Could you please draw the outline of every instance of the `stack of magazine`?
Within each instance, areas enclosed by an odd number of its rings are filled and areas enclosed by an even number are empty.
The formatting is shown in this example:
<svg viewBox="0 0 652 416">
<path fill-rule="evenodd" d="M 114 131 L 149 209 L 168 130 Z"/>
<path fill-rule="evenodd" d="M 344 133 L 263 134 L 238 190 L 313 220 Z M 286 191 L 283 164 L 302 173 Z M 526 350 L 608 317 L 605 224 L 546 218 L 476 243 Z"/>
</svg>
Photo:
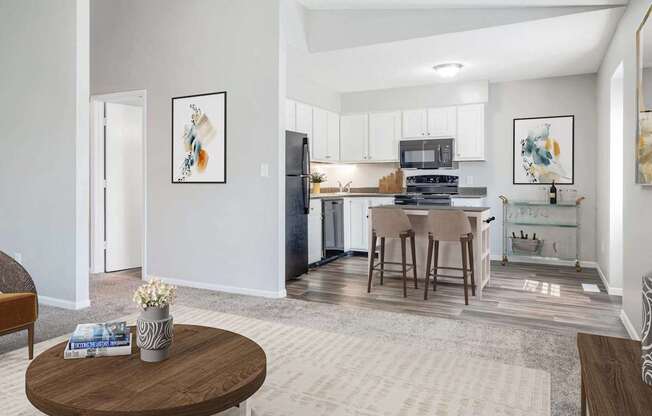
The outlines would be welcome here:
<svg viewBox="0 0 652 416">
<path fill-rule="evenodd" d="M 130 329 L 125 322 L 107 322 L 109 323 L 87 324 L 79 324 L 70 338 L 64 353 L 64 359 L 71 359 L 110 356 L 131 355 L 132 339 Z"/>
</svg>

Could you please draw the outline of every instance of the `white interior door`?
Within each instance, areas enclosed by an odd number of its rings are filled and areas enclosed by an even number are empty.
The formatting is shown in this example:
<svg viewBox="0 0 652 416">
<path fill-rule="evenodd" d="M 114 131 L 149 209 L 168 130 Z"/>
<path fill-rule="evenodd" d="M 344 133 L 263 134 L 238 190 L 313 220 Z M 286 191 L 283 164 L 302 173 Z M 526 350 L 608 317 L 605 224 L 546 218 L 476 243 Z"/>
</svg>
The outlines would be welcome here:
<svg viewBox="0 0 652 416">
<path fill-rule="evenodd" d="M 106 272 L 142 267 L 142 214 L 143 210 L 142 159 L 143 109 L 139 106 L 113 103 L 106 103 L 105 153 L 105 268 Z"/>
</svg>

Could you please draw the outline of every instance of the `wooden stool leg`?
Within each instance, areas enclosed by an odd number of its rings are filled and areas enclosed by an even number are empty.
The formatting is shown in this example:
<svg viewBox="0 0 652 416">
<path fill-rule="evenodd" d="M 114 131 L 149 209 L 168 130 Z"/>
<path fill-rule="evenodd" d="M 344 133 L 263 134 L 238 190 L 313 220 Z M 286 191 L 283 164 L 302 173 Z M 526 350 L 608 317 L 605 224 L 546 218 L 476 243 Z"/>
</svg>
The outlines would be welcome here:
<svg viewBox="0 0 652 416">
<path fill-rule="evenodd" d="M 410 236 L 411 251 L 412 259 L 413 274 L 414 280 L 414 288 L 418 290 L 417 269 L 416 258 L 415 239 L 415 235 L 413 231 Z"/>
<path fill-rule="evenodd" d="M 372 236 L 371 252 L 369 254 L 370 257 L 369 260 L 368 285 L 368 293 L 370 293 L 374 267 L 375 252 L 375 248 L 377 243 L 377 237 L 375 233 L 373 233 Z"/>
<path fill-rule="evenodd" d="M 434 245 L 434 260 L 433 281 L 433 291 L 437 291 L 437 278 L 438 268 L 439 246 L 439 240 L 435 240 Z"/>
<path fill-rule="evenodd" d="M 424 300 L 428 300 L 429 282 L 429 278 L 431 267 L 432 255 L 433 245 L 433 241 L 432 236 L 429 236 L 428 240 L 427 253 L 427 261 L 426 266 L 425 281 Z"/>
<path fill-rule="evenodd" d="M 407 282 L 406 261 L 406 236 L 402 235 L 401 237 L 401 241 L 402 263 L 403 285 L 403 291 L 404 297 L 407 297 Z"/>
<path fill-rule="evenodd" d="M 28 327 L 28 348 L 29 360 L 33 360 L 34 344 L 34 323 L 31 323 Z"/>
<path fill-rule="evenodd" d="M 384 285 L 384 272 L 385 244 L 385 237 L 381 237 L 380 241 L 381 245 L 380 252 L 380 266 L 381 264 L 380 273 L 380 285 Z"/>
<path fill-rule="evenodd" d="M 472 296 L 476 296 L 476 291 L 474 271 L 474 263 L 473 240 L 473 235 L 469 234 L 468 244 L 468 248 L 469 262 L 471 282 Z"/>
<path fill-rule="evenodd" d="M 468 305 L 468 292 L 467 269 L 467 256 L 466 243 L 464 239 L 463 239 L 459 242 L 461 243 L 462 259 L 463 276 L 464 286 L 464 291 L 465 305 Z"/>
<path fill-rule="evenodd" d="M 580 412 L 581 416 L 587 416 L 586 401 L 586 395 L 585 386 L 584 375 L 582 370 L 580 370 L 581 378 L 581 407 Z"/>
</svg>

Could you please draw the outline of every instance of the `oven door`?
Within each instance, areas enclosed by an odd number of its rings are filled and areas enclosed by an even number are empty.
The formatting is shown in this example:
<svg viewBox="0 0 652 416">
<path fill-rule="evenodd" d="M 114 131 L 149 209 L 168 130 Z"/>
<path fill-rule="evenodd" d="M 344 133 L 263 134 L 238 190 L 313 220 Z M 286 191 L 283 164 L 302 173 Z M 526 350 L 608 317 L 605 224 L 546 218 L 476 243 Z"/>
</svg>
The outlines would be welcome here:
<svg viewBox="0 0 652 416">
<path fill-rule="evenodd" d="M 424 140 L 402 140 L 399 145 L 400 161 L 400 167 L 407 169 L 422 169 L 424 166 Z"/>
</svg>

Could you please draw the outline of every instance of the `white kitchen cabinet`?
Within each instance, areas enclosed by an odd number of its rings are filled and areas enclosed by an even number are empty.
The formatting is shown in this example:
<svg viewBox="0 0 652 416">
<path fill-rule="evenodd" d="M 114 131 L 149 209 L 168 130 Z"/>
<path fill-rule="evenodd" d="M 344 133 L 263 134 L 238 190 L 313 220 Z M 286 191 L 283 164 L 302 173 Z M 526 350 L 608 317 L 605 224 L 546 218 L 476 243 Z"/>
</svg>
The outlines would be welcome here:
<svg viewBox="0 0 652 416">
<path fill-rule="evenodd" d="M 453 106 L 454 107 L 447 107 L 431 108 L 427 110 L 427 130 L 426 135 L 430 137 L 455 137 L 457 130 L 457 108 Z"/>
<path fill-rule="evenodd" d="M 340 119 L 340 150 L 341 160 L 347 162 L 366 161 L 368 152 L 368 114 L 355 114 L 353 115 L 343 115 Z"/>
<path fill-rule="evenodd" d="M 323 218 L 322 213 L 322 201 L 319 199 L 312 199 L 310 202 L 310 208 L 308 218 L 308 258 L 309 263 L 314 263 L 320 261 L 322 258 L 322 222 Z"/>
<path fill-rule="evenodd" d="M 314 107 L 313 110 L 313 124 L 312 155 L 311 153 L 312 160 L 327 162 L 337 162 L 340 158 L 340 128 L 339 115 L 329 111 Z"/>
<path fill-rule="evenodd" d="M 313 129 L 311 155 L 311 159 L 320 161 L 327 160 L 328 152 L 328 134 L 329 130 L 328 119 L 328 115 L 325 110 L 315 107 L 313 110 Z"/>
<path fill-rule="evenodd" d="M 344 232 L 345 250 L 359 251 L 368 252 L 369 223 L 368 212 L 370 207 L 384 205 L 394 205 L 394 197 L 373 197 L 369 198 L 357 197 L 355 198 L 345 198 L 344 203 Z"/>
<path fill-rule="evenodd" d="M 374 161 L 398 161 L 398 141 L 401 137 L 401 112 L 383 112 L 381 113 L 373 113 L 369 115 L 369 139 L 367 160 Z"/>
<path fill-rule="evenodd" d="M 454 160 L 461 161 L 476 161 L 485 160 L 484 144 L 485 140 L 485 129 L 484 104 L 474 104 L 472 105 L 466 105 L 457 107 L 457 133 L 455 143 L 456 147 Z"/>
<path fill-rule="evenodd" d="M 286 123 L 285 130 L 296 131 L 296 102 L 290 99 L 286 99 Z"/>
<path fill-rule="evenodd" d="M 456 117 L 457 119 L 457 111 L 455 106 L 449 107 L 441 107 L 425 109 L 407 110 L 402 112 L 402 138 L 408 138 L 435 137 L 455 137 L 457 126 Z"/>
<path fill-rule="evenodd" d="M 349 217 L 348 226 L 345 230 L 345 247 L 348 240 L 348 246 L 347 250 L 360 251 L 367 251 L 368 247 L 367 238 L 367 213 L 369 205 L 369 200 L 366 198 L 347 198 L 345 201 L 345 206 L 348 206 L 348 215 Z M 347 231 L 348 233 L 348 239 L 347 238 Z"/>
<path fill-rule="evenodd" d="M 335 162 L 340 160 L 340 118 L 339 114 L 333 112 L 327 111 L 327 125 L 328 129 L 327 138 L 327 149 L 326 160 L 329 161 Z"/>
<path fill-rule="evenodd" d="M 428 125 L 427 120 L 427 109 L 419 109 L 415 110 L 407 110 L 402 112 L 402 138 L 409 138 L 422 137 L 426 135 Z"/>
<path fill-rule="evenodd" d="M 295 131 L 306 134 L 312 142 L 313 126 L 313 108 L 310 106 L 296 101 L 296 129 Z"/>
</svg>

